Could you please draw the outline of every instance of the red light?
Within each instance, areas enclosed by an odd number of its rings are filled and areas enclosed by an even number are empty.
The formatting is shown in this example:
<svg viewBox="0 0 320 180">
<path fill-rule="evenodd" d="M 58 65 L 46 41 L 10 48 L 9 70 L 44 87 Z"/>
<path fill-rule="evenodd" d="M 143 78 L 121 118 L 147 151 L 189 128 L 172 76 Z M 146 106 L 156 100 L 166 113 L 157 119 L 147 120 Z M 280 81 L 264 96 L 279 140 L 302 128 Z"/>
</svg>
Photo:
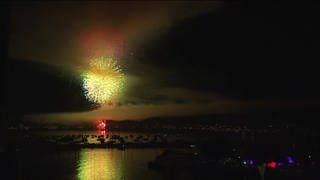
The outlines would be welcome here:
<svg viewBox="0 0 320 180">
<path fill-rule="evenodd" d="M 277 165 L 276 162 L 272 161 L 267 163 L 267 167 L 274 168 L 276 168 Z"/>
<path fill-rule="evenodd" d="M 105 130 L 106 125 L 105 122 L 101 121 L 100 121 L 97 126 L 98 129 L 101 130 Z"/>
<path fill-rule="evenodd" d="M 98 131 L 99 135 L 100 136 L 105 136 L 105 131 L 104 130 L 100 130 Z"/>
</svg>

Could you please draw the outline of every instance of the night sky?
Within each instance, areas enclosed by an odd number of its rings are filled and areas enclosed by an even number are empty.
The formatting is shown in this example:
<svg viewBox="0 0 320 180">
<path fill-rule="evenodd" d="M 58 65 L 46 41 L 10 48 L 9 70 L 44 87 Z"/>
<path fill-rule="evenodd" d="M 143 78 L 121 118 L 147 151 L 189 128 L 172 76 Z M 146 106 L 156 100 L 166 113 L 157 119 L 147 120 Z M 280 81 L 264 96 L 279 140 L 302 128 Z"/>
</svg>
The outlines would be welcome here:
<svg viewBox="0 0 320 180">
<path fill-rule="evenodd" d="M 318 83 L 319 72 L 317 64 L 320 46 L 319 35 L 319 6 L 315 4 L 272 3 L 268 1 L 216 1 L 214 2 L 114 2 L 104 3 L 100 2 L 38 3 L 13 3 L 7 15 L 8 19 L 8 59 L 6 63 L 6 101 L 9 114 L 20 114 L 27 120 L 62 123 L 92 121 L 102 118 L 118 120 L 129 119 L 143 119 L 151 117 L 187 116 L 208 114 L 265 111 L 270 111 L 283 108 L 302 108 L 311 104 L 317 108 L 320 97 Z M 83 94 L 80 74 L 88 65 L 89 59 L 96 56 L 111 56 L 116 56 L 125 73 L 127 79 L 123 95 L 117 101 L 100 106 L 87 101 Z"/>
</svg>

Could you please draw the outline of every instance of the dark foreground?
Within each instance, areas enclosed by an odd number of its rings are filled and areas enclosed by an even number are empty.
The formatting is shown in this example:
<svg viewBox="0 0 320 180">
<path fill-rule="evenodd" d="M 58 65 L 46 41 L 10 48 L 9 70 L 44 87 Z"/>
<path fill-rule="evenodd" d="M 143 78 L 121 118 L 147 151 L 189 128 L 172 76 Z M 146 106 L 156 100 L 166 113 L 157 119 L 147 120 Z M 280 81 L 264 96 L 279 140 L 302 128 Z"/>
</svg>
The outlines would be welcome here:
<svg viewBox="0 0 320 180">
<path fill-rule="evenodd" d="M 292 179 L 317 179 L 319 170 L 319 145 L 318 136 L 303 136 L 299 133 L 293 134 L 287 134 L 278 131 L 246 132 L 240 131 L 228 132 L 217 133 L 199 132 L 188 133 L 154 134 L 131 133 L 119 134 L 115 133 L 107 137 L 98 134 L 94 135 L 83 134 L 71 135 L 49 135 L 41 136 L 26 132 L 12 133 L 11 142 L 6 150 L 0 153 L 3 160 L 1 164 L 2 168 L 7 174 L 10 179 L 238 179 L 242 180 L 255 179 L 275 180 Z"/>
</svg>

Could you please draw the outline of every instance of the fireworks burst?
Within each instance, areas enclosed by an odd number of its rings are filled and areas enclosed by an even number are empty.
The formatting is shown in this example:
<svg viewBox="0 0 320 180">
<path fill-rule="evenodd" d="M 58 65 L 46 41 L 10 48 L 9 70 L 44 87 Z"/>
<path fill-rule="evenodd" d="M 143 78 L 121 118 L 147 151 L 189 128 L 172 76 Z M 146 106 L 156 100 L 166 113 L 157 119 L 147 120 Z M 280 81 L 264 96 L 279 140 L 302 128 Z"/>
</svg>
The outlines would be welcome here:
<svg viewBox="0 0 320 180">
<path fill-rule="evenodd" d="M 101 104 L 105 103 L 113 99 L 119 94 L 123 87 L 124 80 L 124 76 L 121 68 L 112 57 L 100 57 L 93 59 L 90 63 L 90 68 L 83 73 L 83 87 L 85 91 L 85 96 L 89 101 Z"/>
</svg>

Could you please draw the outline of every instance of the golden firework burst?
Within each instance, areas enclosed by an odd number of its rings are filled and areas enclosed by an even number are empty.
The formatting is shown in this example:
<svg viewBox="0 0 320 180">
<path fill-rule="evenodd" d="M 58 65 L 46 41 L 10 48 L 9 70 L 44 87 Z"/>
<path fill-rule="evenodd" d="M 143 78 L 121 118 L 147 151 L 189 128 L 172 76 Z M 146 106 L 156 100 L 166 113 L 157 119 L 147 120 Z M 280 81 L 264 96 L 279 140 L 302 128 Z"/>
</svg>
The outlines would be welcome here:
<svg viewBox="0 0 320 180">
<path fill-rule="evenodd" d="M 121 68 L 117 63 L 112 57 L 100 57 L 94 59 L 90 61 L 90 68 L 83 73 L 83 87 L 85 91 L 85 97 L 92 102 L 102 104 L 112 100 L 118 95 L 119 95 L 123 87 L 124 83 L 124 75 Z"/>
</svg>

